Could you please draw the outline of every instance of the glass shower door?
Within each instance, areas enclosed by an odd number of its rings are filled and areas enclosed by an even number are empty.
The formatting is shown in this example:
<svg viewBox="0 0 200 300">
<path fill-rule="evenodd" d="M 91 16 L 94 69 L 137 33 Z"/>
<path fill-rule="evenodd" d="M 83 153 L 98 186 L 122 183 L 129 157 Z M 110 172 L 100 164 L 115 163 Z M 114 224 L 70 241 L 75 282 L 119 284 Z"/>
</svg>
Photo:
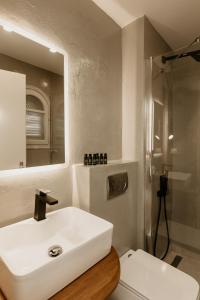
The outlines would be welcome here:
<svg viewBox="0 0 200 300">
<path fill-rule="evenodd" d="M 171 86 L 168 66 L 161 64 L 158 59 L 151 59 L 146 62 L 147 77 L 146 84 L 147 88 L 146 103 L 146 194 L 145 211 L 146 245 L 148 251 L 153 254 L 153 250 L 157 220 L 159 212 L 159 200 L 157 195 L 160 185 L 160 177 L 167 168 L 168 171 L 171 167 L 171 162 L 168 158 L 168 148 L 169 126 L 170 123 L 168 109 L 169 111 L 169 106 L 171 90 Z M 167 237 L 166 224 L 164 216 L 164 211 L 162 208 L 160 218 L 156 249 L 157 255 L 160 258 L 163 254 L 167 246 Z M 169 213 L 169 205 L 167 205 L 168 215 Z"/>
<path fill-rule="evenodd" d="M 170 251 L 177 253 L 182 255 L 186 253 L 191 257 L 196 256 L 200 259 L 200 63 L 189 57 L 175 60 L 162 65 L 161 57 L 157 57 L 150 60 L 146 63 L 147 78 L 146 113 L 146 182 L 145 211 L 146 247 L 149 252 L 153 254 L 153 245 L 155 238 L 155 234 L 156 222 L 158 214 L 158 201 L 157 192 L 159 189 L 159 179 L 164 170 L 168 170 L 168 180 L 169 192 L 167 196 L 167 212 L 170 235 Z M 159 225 L 157 248 L 157 256 L 161 257 L 167 245 L 166 225 L 163 213 L 162 213 Z M 200 262 L 198 272 L 200 282 Z M 198 262 L 194 263 L 197 267 Z"/>
</svg>

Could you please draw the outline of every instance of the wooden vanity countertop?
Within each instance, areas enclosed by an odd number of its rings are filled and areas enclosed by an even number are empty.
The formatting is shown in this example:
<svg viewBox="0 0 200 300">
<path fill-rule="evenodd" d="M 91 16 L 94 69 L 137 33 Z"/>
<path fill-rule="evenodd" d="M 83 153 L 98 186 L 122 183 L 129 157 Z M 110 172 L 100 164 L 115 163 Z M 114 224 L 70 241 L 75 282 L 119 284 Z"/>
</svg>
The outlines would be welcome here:
<svg viewBox="0 0 200 300">
<path fill-rule="evenodd" d="M 104 300 L 108 298 L 112 293 L 116 287 L 119 281 L 120 275 L 120 267 L 119 258 L 117 254 L 115 249 L 112 247 L 110 254 L 103 259 L 63 289 L 52 297 L 51 296 L 50 300 Z M 0 295 L 0 300 L 6 300 L 1 293 Z"/>
</svg>

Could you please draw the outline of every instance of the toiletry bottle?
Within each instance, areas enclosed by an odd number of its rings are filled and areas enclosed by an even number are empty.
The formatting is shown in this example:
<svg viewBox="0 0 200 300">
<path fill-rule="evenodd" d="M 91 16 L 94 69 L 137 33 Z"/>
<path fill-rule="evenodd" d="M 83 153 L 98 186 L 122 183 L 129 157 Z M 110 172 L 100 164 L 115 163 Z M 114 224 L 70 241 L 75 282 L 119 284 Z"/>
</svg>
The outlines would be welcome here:
<svg viewBox="0 0 200 300">
<path fill-rule="evenodd" d="M 22 161 L 20 161 L 19 166 L 20 168 L 24 168 L 24 162 Z"/>
<path fill-rule="evenodd" d="M 100 162 L 100 160 L 99 153 L 96 153 L 96 164 L 99 164 Z"/>
<path fill-rule="evenodd" d="M 105 164 L 107 164 L 107 153 L 104 153 L 103 162 Z"/>
<path fill-rule="evenodd" d="M 88 165 L 88 155 L 86 154 L 84 154 L 84 165 Z"/>
<path fill-rule="evenodd" d="M 96 165 L 96 154 L 93 154 L 92 159 L 92 164 L 95 165 Z"/>
<path fill-rule="evenodd" d="M 100 164 L 103 164 L 104 160 L 103 155 L 103 153 L 100 153 Z"/>
<path fill-rule="evenodd" d="M 89 154 L 88 161 L 88 165 L 92 165 L 92 154 Z"/>
</svg>

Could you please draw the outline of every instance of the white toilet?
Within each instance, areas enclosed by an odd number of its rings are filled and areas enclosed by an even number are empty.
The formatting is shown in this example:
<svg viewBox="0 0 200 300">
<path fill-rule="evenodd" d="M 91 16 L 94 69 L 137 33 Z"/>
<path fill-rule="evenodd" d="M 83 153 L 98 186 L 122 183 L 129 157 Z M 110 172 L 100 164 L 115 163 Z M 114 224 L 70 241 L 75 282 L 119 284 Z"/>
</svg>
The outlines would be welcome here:
<svg viewBox="0 0 200 300">
<path fill-rule="evenodd" d="M 199 300 L 199 285 L 195 279 L 181 271 L 164 262 L 141 250 L 134 251 L 130 250 L 120 258 L 121 271 L 120 282 L 117 288 L 109 299 L 112 300 Z"/>
</svg>

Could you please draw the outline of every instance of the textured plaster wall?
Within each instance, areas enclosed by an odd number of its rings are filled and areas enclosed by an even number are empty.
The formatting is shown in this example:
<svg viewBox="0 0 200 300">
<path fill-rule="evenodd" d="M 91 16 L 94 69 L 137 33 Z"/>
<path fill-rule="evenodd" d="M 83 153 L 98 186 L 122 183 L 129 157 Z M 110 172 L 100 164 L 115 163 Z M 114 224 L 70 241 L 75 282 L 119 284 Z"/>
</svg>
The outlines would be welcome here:
<svg viewBox="0 0 200 300">
<path fill-rule="evenodd" d="M 7 19 L 30 32 L 37 34 L 42 38 L 64 49 L 69 55 L 69 83 L 70 115 L 71 161 L 76 162 L 81 161 L 83 153 L 89 151 L 106 151 L 113 160 L 121 157 L 121 29 L 90 0 L 74 0 L 62 1 L 45 0 L 41 1 L 37 0 L 5 1 L 0 0 L 0 10 L 1 8 L 0 18 Z"/>
<path fill-rule="evenodd" d="M 144 248 L 144 190 L 143 161 L 144 163 L 143 154 L 143 149 L 142 145 L 144 136 L 144 116 L 143 112 L 144 86 L 144 17 L 141 17 L 124 28 L 123 29 L 123 37 L 122 41 L 123 47 L 123 104 L 122 108 L 123 124 L 123 140 L 122 144 L 123 154 L 123 159 L 127 159 L 135 161 L 139 161 L 137 172 L 137 208 L 132 216 L 136 220 L 137 234 L 137 247 Z"/>
<path fill-rule="evenodd" d="M 92 152 L 103 151 L 108 153 L 110 159 L 117 159 L 121 157 L 121 41 L 121 29 L 90 0 L 62 0 L 58 1 L 50 0 L 12 0 L 6 1 L 0 0 L 0 18 L 12 23 L 65 50 L 69 56 L 69 95 L 70 105 L 69 109 L 70 123 L 70 137 L 69 150 L 71 163 L 80 162 L 84 152 Z M 44 187 L 51 189 L 55 192 L 62 206 L 71 205 L 71 183 L 70 168 L 54 171 L 50 170 L 28 174 L 2 176 L 0 182 L 0 221 L 2 225 L 19 218 L 23 218 L 33 213 L 34 192 L 35 188 Z"/>
</svg>

